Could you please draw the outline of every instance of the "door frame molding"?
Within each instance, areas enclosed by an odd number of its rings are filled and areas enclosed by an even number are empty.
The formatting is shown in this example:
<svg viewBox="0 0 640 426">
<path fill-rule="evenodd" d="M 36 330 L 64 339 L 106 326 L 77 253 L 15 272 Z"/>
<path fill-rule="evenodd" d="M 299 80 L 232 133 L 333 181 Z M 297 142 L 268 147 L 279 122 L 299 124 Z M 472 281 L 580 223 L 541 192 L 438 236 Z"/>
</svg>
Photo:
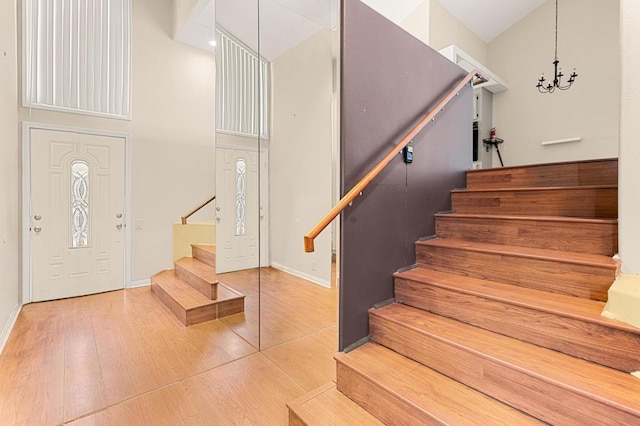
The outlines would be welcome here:
<svg viewBox="0 0 640 426">
<path fill-rule="evenodd" d="M 31 130 L 35 129 L 51 131 L 59 131 L 73 133 L 120 138 L 124 139 L 125 159 L 125 187 L 124 191 L 125 199 L 125 213 L 124 274 L 123 288 L 131 288 L 131 186 L 131 137 L 129 133 L 45 123 L 22 121 L 22 209 L 21 224 L 22 230 L 21 234 L 22 246 L 22 270 L 21 305 L 31 302 L 32 295 L 31 268 L 31 256 L 30 232 L 29 228 L 31 207 L 31 159 L 30 155 L 31 139 Z"/>
</svg>

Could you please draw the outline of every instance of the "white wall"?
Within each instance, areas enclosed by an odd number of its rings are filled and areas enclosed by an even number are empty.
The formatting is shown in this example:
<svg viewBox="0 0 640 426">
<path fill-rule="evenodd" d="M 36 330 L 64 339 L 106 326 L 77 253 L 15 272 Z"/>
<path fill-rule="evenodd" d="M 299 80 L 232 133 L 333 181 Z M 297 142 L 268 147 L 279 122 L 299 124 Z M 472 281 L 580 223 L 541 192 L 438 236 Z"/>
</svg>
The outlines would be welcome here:
<svg viewBox="0 0 640 426">
<path fill-rule="evenodd" d="M 621 46 L 619 53 L 622 59 L 621 69 L 620 148 L 619 179 L 619 250 L 622 261 L 623 272 L 633 274 L 640 274 L 640 221 L 637 216 L 640 211 L 640 198 L 638 190 L 638 182 L 640 182 L 640 125 L 639 121 L 640 113 L 640 58 L 638 54 L 640 50 L 640 3 L 636 0 L 620 0 Z"/>
<path fill-rule="evenodd" d="M 423 0 L 410 15 L 405 18 L 400 24 L 403 29 L 426 44 L 429 44 L 430 14 L 430 8 L 431 0 Z"/>
<path fill-rule="evenodd" d="M 2 350 L 19 306 L 19 197 L 19 157 L 18 125 L 17 62 L 16 16 L 16 1 L 1 1 L 0 6 L 0 151 L 0 299 L 0 351 Z"/>
<path fill-rule="evenodd" d="M 174 5 L 173 24 L 173 28 L 172 37 L 176 37 L 179 31 L 188 20 L 189 20 L 191 13 L 198 3 L 198 0 L 173 0 Z"/>
<path fill-rule="evenodd" d="M 132 121 L 115 120 L 46 111 L 20 109 L 20 120 L 50 123 L 70 126 L 128 132 L 132 135 L 132 209 L 130 216 L 133 225 L 139 220 L 143 221 L 143 229 L 132 229 L 132 282 L 145 280 L 158 271 L 172 267 L 172 225 L 185 213 L 212 195 L 215 189 L 215 59 L 213 55 L 171 40 L 173 24 L 173 0 L 134 0 L 133 4 L 132 41 Z M 209 207 L 193 219 L 213 219 L 213 208 Z"/>
<path fill-rule="evenodd" d="M 329 228 L 316 240 L 314 253 L 304 253 L 303 248 L 303 235 L 313 227 L 331 207 L 331 181 L 332 132 L 331 123 L 332 77 L 331 34 L 329 30 L 322 30 L 272 62 L 272 121 L 270 146 L 271 260 L 272 265 L 325 284 L 330 283 L 331 243 Z"/>
<path fill-rule="evenodd" d="M 564 0 L 560 3 L 559 18 L 558 53 L 561 66 L 567 75 L 575 67 L 579 76 L 571 89 L 550 94 L 539 94 L 535 86 L 542 71 L 547 78 L 552 78 L 553 71 L 555 2 L 549 0 L 489 44 L 489 67 L 508 83 L 510 90 L 494 95 L 494 123 L 499 137 L 506 141 L 501 148 L 505 165 L 512 165 L 611 157 L 618 156 L 618 134 L 620 63 L 618 44 L 619 14 L 617 0 Z M 541 142 L 581 136 L 583 141 L 559 145 L 541 146 Z"/>
<path fill-rule="evenodd" d="M 437 51 L 452 44 L 454 44 L 478 61 L 493 70 L 493 65 L 488 63 L 488 49 L 487 44 L 478 37 L 447 10 L 436 0 L 430 0 L 429 33 L 429 45 Z"/>
</svg>

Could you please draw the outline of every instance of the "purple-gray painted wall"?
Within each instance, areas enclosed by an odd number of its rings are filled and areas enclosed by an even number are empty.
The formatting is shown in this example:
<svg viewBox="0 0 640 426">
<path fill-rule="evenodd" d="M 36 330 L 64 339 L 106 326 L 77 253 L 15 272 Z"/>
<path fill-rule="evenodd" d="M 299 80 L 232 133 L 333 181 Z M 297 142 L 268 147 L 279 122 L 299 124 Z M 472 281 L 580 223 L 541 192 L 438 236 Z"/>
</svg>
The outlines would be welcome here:
<svg viewBox="0 0 640 426">
<path fill-rule="evenodd" d="M 468 86 L 410 143 L 414 148 L 414 163 L 407 165 L 399 154 L 342 215 L 341 226 L 340 277 L 340 350 L 369 335 L 367 310 L 375 304 L 393 297 L 393 272 L 415 262 L 414 242 L 420 238 L 434 234 L 434 213 L 450 209 L 449 189 L 465 187 L 465 171 L 472 166 L 472 90 Z M 341 131 L 341 190 L 343 195 L 445 95 L 465 76 L 466 72 L 358 0 L 342 0 Z"/>
</svg>

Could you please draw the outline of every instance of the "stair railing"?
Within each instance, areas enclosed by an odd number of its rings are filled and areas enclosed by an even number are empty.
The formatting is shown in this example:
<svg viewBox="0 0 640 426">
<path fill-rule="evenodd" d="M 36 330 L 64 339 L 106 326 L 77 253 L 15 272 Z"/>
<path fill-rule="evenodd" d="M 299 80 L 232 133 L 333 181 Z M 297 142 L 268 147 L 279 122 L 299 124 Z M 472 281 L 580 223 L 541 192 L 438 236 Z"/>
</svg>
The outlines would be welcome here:
<svg viewBox="0 0 640 426">
<path fill-rule="evenodd" d="M 314 240 L 330 223 L 358 197 L 374 178 L 380 174 L 396 155 L 401 152 L 419 132 L 430 122 L 435 120 L 435 116 L 468 84 L 475 78 L 472 84 L 474 85 L 486 82 L 488 80 L 476 69 L 470 72 L 429 112 L 402 138 L 398 144 L 394 145 L 388 153 L 358 182 L 345 195 L 304 237 L 304 246 L 305 252 L 314 252 Z"/>
<path fill-rule="evenodd" d="M 181 221 L 182 225 L 186 225 L 187 223 L 187 219 L 201 209 L 217 198 L 214 194 L 213 196 L 208 199 L 199 205 L 183 216 L 181 217 Z"/>
</svg>

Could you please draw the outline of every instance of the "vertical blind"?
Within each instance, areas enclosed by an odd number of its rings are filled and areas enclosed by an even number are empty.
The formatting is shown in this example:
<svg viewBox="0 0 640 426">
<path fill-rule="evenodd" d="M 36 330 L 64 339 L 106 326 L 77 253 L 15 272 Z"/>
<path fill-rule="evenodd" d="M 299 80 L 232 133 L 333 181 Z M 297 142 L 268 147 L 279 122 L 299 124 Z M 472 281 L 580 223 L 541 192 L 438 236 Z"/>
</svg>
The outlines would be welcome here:
<svg viewBox="0 0 640 426">
<path fill-rule="evenodd" d="M 85 113 L 126 118 L 130 115 L 130 30 L 131 0 L 23 0 L 23 106 L 36 108 L 59 109 L 71 112 Z"/>
<path fill-rule="evenodd" d="M 218 60 L 217 97 L 217 129 L 221 132 L 253 137 L 268 139 L 269 96 L 269 63 L 254 52 L 218 27 L 216 31 Z"/>
</svg>

